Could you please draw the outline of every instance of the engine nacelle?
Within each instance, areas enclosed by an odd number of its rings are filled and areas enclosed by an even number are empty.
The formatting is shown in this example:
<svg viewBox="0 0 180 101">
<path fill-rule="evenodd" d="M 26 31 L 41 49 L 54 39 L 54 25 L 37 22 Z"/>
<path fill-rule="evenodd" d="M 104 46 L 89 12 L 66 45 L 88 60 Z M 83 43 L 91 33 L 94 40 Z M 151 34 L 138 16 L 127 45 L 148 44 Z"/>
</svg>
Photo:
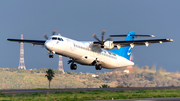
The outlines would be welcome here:
<svg viewBox="0 0 180 101">
<path fill-rule="evenodd" d="M 113 49 L 114 47 L 113 41 L 106 41 L 104 44 L 104 49 Z"/>
</svg>

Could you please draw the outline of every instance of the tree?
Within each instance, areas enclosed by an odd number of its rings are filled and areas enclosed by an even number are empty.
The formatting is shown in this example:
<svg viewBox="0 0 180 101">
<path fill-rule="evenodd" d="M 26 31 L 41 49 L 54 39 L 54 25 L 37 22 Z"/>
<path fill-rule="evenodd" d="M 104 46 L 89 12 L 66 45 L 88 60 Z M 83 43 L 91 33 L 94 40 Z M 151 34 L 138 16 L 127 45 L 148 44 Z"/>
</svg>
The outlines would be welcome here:
<svg viewBox="0 0 180 101">
<path fill-rule="evenodd" d="M 133 68 L 133 72 L 136 74 L 140 71 L 140 67 L 139 69 L 138 65 L 135 65 Z"/>
<path fill-rule="evenodd" d="M 149 66 L 145 66 L 141 68 L 144 70 L 149 70 Z"/>
<path fill-rule="evenodd" d="M 48 69 L 46 72 L 46 75 L 45 75 L 47 78 L 49 82 L 49 90 L 50 88 L 50 83 L 53 78 L 55 73 L 54 72 L 52 69 Z"/>
<path fill-rule="evenodd" d="M 149 69 L 153 71 L 156 69 L 156 66 L 153 66 Z"/>
<path fill-rule="evenodd" d="M 73 71 L 71 72 L 69 69 L 67 72 L 67 74 L 73 75 L 74 74 L 76 73 Z"/>
<path fill-rule="evenodd" d="M 110 86 L 106 84 L 102 84 L 102 85 L 98 87 L 100 88 L 110 88 Z"/>
<path fill-rule="evenodd" d="M 163 72 L 163 67 L 160 67 L 159 70 L 161 72 Z"/>
<path fill-rule="evenodd" d="M 164 68 L 162 72 L 166 72 L 166 68 L 165 70 Z"/>
</svg>

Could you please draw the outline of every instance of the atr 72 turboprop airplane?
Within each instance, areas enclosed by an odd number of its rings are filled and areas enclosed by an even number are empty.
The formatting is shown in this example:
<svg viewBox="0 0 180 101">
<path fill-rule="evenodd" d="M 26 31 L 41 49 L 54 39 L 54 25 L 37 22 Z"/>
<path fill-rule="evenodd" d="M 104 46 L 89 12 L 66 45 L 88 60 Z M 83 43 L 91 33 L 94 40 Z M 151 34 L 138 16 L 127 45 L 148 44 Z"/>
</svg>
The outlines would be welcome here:
<svg viewBox="0 0 180 101">
<path fill-rule="evenodd" d="M 110 37 L 126 37 L 126 41 L 112 41 L 111 38 L 104 40 L 104 35 L 106 31 L 104 29 L 102 32 L 101 40 L 96 37 L 96 36 L 94 32 L 93 37 L 97 40 L 96 42 L 92 41 L 82 42 L 83 41 L 78 41 L 68 38 L 64 37 L 60 35 L 55 35 L 56 31 L 53 31 L 52 36 L 48 38 L 45 32 L 44 36 L 46 39 L 45 41 L 39 40 L 35 40 L 15 39 L 6 39 L 9 41 L 21 42 L 28 43 L 32 43 L 33 47 L 35 45 L 44 45 L 48 51 L 49 53 L 49 58 L 53 58 L 53 54 L 63 55 L 62 56 L 68 57 L 72 60 L 67 61 L 69 65 L 71 63 L 70 67 L 72 71 L 77 69 L 77 64 L 76 66 L 75 62 L 80 64 L 82 65 L 86 65 L 95 66 L 96 71 L 97 70 L 101 70 L 103 68 L 109 69 L 113 69 L 123 67 L 135 65 L 134 64 L 130 59 L 132 48 L 135 46 L 141 45 L 145 45 L 147 46 L 151 44 L 152 43 L 156 43 L 171 42 L 174 40 L 170 39 L 163 39 L 143 40 L 134 40 L 134 38 L 139 37 L 155 37 L 152 35 L 135 35 L 135 32 L 131 31 L 126 35 L 110 35 Z"/>
</svg>

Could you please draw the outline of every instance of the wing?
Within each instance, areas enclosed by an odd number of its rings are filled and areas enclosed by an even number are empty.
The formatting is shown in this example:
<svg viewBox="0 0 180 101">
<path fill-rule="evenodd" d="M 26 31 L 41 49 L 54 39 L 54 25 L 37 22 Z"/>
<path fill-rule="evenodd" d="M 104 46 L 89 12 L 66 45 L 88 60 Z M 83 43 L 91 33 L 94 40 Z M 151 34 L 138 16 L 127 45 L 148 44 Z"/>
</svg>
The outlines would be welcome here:
<svg viewBox="0 0 180 101">
<path fill-rule="evenodd" d="M 147 46 L 151 44 L 152 43 L 160 43 L 167 42 L 171 42 L 174 40 L 170 39 L 156 39 L 152 40 L 141 40 L 127 41 L 113 41 L 113 43 L 115 46 L 120 45 L 122 47 L 134 45 L 135 46 L 142 45 L 146 45 Z"/>
<path fill-rule="evenodd" d="M 6 39 L 9 41 L 17 42 L 21 43 L 19 42 L 28 43 L 32 43 L 34 45 L 45 45 L 43 44 L 47 41 L 39 40 L 31 40 L 17 39 Z"/>
<path fill-rule="evenodd" d="M 123 47 L 130 46 L 135 47 L 133 46 L 146 45 L 147 46 L 151 44 L 152 43 L 160 43 L 167 42 L 171 42 L 174 40 L 170 39 L 155 39 L 153 40 L 141 40 L 127 41 L 113 41 L 111 42 L 115 45 L 113 46 L 119 47 Z M 95 44 L 99 44 L 99 42 L 92 42 Z"/>
</svg>

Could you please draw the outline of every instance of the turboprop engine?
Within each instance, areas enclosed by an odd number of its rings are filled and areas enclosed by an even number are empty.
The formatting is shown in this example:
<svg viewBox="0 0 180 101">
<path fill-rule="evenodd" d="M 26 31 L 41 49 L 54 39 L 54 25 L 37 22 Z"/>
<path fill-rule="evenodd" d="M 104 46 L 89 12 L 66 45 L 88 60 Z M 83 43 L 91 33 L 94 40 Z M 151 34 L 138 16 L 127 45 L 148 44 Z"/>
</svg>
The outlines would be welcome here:
<svg viewBox="0 0 180 101">
<path fill-rule="evenodd" d="M 113 49 L 114 47 L 113 41 L 106 41 L 104 44 L 104 49 Z"/>
<path fill-rule="evenodd" d="M 106 49 L 110 49 L 114 48 L 114 45 L 112 41 L 111 42 L 112 38 L 107 38 L 109 39 L 104 40 L 104 35 L 106 31 L 107 30 L 103 30 L 101 36 L 101 40 L 98 38 L 97 37 L 94 32 L 93 37 L 99 42 L 94 42 L 94 44 L 99 44 L 101 47 L 102 48 Z"/>
</svg>

